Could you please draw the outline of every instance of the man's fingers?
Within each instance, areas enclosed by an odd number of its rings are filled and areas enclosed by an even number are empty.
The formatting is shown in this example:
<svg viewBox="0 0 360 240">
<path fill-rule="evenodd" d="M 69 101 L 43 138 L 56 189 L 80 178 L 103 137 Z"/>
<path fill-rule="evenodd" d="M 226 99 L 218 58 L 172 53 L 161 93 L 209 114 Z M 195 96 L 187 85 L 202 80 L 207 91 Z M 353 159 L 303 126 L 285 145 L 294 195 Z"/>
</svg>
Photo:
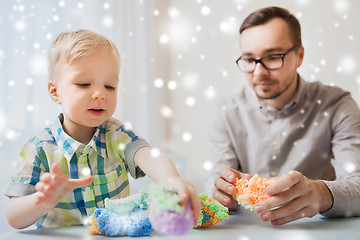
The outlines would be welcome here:
<svg viewBox="0 0 360 240">
<path fill-rule="evenodd" d="M 279 206 L 293 206 L 288 204 L 297 199 L 303 194 L 304 190 L 303 186 L 298 182 L 294 185 L 289 187 L 277 194 L 272 196 L 269 198 L 257 204 L 256 204 L 254 209 L 256 213 L 262 213 Z M 301 206 L 301 208 L 303 207 L 305 206 Z M 297 202 L 299 201 L 294 201 Z M 294 209 L 293 212 L 295 211 Z"/>
<path fill-rule="evenodd" d="M 213 195 L 214 199 L 215 199 L 221 203 L 225 206 L 227 206 L 230 202 L 230 198 L 224 194 L 224 193 L 217 189 L 214 189 L 213 191 Z"/>
<path fill-rule="evenodd" d="M 238 172 L 239 174 L 240 175 L 236 177 L 240 179 L 245 179 L 249 180 L 252 176 L 246 173 Z"/>
<path fill-rule="evenodd" d="M 265 215 L 266 217 L 266 219 L 270 221 L 278 219 L 287 217 L 297 213 L 299 211 L 304 208 L 308 205 L 307 199 L 306 199 L 299 197 L 285 204 L 278 208 L 268 211 L 264 211 L 263 215 L 262 213 L 262 219 Z"/>
<path fill-rule="evenodd" d="M 270 220 L 272 225 L 281 225 L 300 219 L 306 217 L 313 217 L 314 215 L 315 214 L 311 214 L 308 207 L 304 207 L 306 208 L 301 209 L 295 213 L 291 215 L 288 215 L 282 218 L 279 218 L 274 220 Z"/>
<path fill-rule="evenodd" d="M 235 170 L 233 172 L 233 169 L 227 168 L 222 168 L 219 172 L 219 176 L 224 179 L 228 182 L 231 183 L 235 183 L 237 177 L 241 175 Z"/>
<path fill-rule="evenodd" d="M 214 185 L 215 187 L 223 192 L 228 194 L 232 196 L 235 194 L 235 186 L 233 184 L 228 182 L 222 178 L 219 177 L 215 179 Z"/>
<path fill-rule="evenodd" d="M 92 183 L 93 179 L 93 177 L 91 176 L 86 177 L 81 179 L 70 179 L 68 180 L 69 186 L 69 187 L 71 190 L 82 187 L 86 186 Z"/>
<path fill-rule="evenodd" d="M 227 207 L 231 207 L 237 205 L 237 203 L 232 197 L 227 195 L 223 192 L 218 189 L 214 189 L 213 192 L 213 197 L 222 204 Z"/>
<path fill-rule="evenodd" d="M 236 179 L 250 179 L 251 177 L 252 176 L 246 173 L 243 173 L 234 169 L 230 168 L 222 168 L 219 172 L 219 176 L 225 180 L 230 183 L 235 183 Z"/>
<path fill-rule="evenodd" d="M 268 195 L 275 195 L 283 191 L 288 188 L 293 186 L 299 182 L 300 182 L 303 177 L 303 176 L 300 172 L 296 171 L 290 171 L 290 172 L 280 177 L 270 184 L 265 190 Z"/>
</svg>

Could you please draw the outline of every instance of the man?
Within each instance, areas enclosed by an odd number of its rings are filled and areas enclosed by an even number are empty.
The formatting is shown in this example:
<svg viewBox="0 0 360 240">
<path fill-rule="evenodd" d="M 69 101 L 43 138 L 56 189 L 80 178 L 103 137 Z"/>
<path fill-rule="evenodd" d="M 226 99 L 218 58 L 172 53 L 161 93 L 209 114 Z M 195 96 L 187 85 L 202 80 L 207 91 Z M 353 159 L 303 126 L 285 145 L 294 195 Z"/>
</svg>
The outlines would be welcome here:
<svg viewBox="0 0 360 240">
<path fill-rule="evenodd" d="M 298 20 L 286 9 L 275 7 L 268 7 L 254 12 L 245 19 L 240 29 L 240 47 L 243 54 L 236 62 L 240 70 L 244 73 L 249 85 L 243 87 L 239 93 L 224 100 L 215 113 L 210 133 L 213 167 L 209 180 L 213 197 L 226 206 L 232 208 L 237 206 L 234 196 L 235 190 L 233 184 L 236 178 L 248 178 L 256 173 L 263 177 L 276 177 L 276 180 L 265 190 L 271 197 L 255 206 L 255 212 L 261 214 L 262 221 L 269 221 L 275 225 L 280 225 L 305 217 L 311 217 L 319 213 L 328 216 L 360 216 L 360 112 L 358 106 L 348 93 L 338 88 L 305 81 L 297 72 L 303 61 L 304 51 L 301 40 L 301 29 Z"/>
</svg>

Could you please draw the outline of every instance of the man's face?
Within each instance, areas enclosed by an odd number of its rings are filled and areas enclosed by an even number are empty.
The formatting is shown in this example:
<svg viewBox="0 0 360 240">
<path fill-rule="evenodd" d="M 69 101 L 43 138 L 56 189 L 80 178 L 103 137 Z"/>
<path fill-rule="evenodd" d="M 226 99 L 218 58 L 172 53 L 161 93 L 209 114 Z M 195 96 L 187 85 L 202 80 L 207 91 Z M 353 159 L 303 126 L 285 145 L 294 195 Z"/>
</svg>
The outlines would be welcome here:
<svg viewBox="0 0 360 240">
<path fill-rule="evenodd" d="M 287 92 L 296 90 L 297 69 L 302 63 L 304 50 L 301 45 L 296 51 L 292 51 L 284 57 L 284 64 L 282 68 L 274 70 L 267 70 L 261 63 L 256 64 L 255 70 L 253 72 L 245 74 L 251 86 L 259 98 L 266 100 L 281 100 L 282 96 L 287 94 Z M 258 59 L 273 54 L 282 54 L 286 52 L 294 46 L 291 34 L 285 21 L 279 18 L 274 18 L 265 24 L 249 28 L 242 32 L 240 40 L 240 45 L 243 57 Z"/>
</svg>

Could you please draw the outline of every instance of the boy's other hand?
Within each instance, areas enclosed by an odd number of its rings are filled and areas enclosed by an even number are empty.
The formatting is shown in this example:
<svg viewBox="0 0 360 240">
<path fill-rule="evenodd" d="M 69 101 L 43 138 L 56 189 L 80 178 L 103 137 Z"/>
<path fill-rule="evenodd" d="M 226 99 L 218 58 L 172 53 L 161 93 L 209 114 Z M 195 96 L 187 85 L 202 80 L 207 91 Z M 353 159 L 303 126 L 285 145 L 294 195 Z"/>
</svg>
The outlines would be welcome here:
<svg viewBox="0 0 360 240">
<path fill-rule="evenodd" d="M 41 205 L 45 208 L 50 209 L 54 208 L 58 204 L 62 197 L 63 197 L 75 189 L 89 185 L 93 180 L 92 175 L 82 179 L 67 179 L 63 173 L 60 168 L 59 163 L 55 162 L 52 167 L 50 173 L 43 174 L 40 178 L 40 182 L 37 183 L 35 187 L 37 191 L 37 199 L 35 203 L 37 205 Z"/>
</svg>

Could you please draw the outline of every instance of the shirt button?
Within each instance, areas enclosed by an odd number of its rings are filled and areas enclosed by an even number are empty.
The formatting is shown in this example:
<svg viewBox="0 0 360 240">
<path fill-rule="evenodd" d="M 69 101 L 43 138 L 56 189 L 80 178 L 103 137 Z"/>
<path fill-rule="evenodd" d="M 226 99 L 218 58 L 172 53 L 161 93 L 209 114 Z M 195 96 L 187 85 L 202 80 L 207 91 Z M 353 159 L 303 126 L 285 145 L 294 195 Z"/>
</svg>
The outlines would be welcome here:
<svg viewBox="0 0 360 240">
<path fill-rule="evenodd" d="M 85 163 L 86 162 L 86 158 L 83 156 L 82 155 L 79 159 L 80 163 Z"/>
<path fill-rule="evenodd" d="M 274 140 L 272 143 L 273 146 L 277 146 L 278 145 L 278 141 Z"/>
<path fill-rule="evenodd" d="M 85 190 L 85 192 L 89 192 L 90 191 L 90 187 L 86 187 Z"/>
<path fill-rule="evenodd" d="M 80 146 L 79 150 L 81 154 L 84 152 L 84 148 L 86 148 L 84 146 Z"/>
<path fill-rule="evenodd" d="M 278 113 L 276 116 L 277 119 L 280 119 L 281 117 L 280 113 L 279 115 Z"/>
<path fill-rule="evenodd" d="M 276 171 L 272 171 L 271 174 L 272 178 L 273 177 L 277 176 L 277 172 Z"/>
</svg>

